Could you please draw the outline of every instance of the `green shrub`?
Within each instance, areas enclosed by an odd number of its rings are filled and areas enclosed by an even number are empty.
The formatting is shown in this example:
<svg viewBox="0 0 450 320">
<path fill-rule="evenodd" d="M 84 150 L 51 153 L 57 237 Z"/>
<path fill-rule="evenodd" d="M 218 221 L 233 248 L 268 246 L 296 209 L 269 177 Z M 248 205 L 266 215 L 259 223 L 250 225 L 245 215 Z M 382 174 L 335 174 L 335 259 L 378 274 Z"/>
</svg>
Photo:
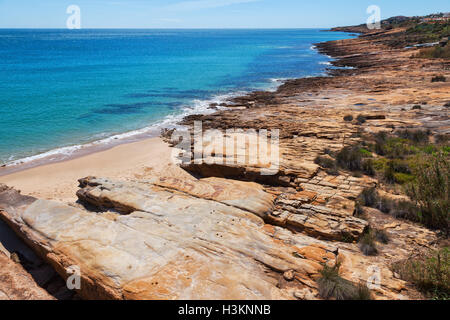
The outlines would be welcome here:
<svg viewBox="0 0 450 320">
<path fill-rule="evenodd" d="M 360 150 L 365 150 L 356 145 L 354 146 L 348 146 L 343 148 L 336 156 L 336 161 L 338 166 L 344 169 L 357 172 L 362 172 L 369 175 L 373 175 L 375 172 L 371 159 L 365 159 L 362 157 L 366 154 Z"/>
<path fill-rule="evenodd" d="M 384 156 L 391 159 L 402 159 L 409 155 L 413 154 L 417 151 L 408 144 L 409 140 L 398 137 L 391 136 L 383 132 L 384 133 L 379 133 L 375 135 L 375 143 L 373 147 L 374 151 L 379 155 Z"/>
<path fill-rule="evenodd" d="M 361 169 L 362 156 L 359 150 L 359 147 L 352 146 L 349 146 L 345 147 L 337 154 L 336 159 L 338 165 L 343 168 L 347 169 L 351 171 L 356 171 Z"/>
<path fill-rule="evenodd" d="M 400 130 L 396 132 L 397 136 L 403 139 L 409 140 L 415 143 L 425 143 L 429 142 L 430 131 L 426 130 L 411 130 L 405 129 L 407 130 Z"/>
<path fill-rule="evenodd" d="M 364 301 L 372 300 L 372 296 L 370 290 L 367 286 L 367 285 L 362 282 L 360 282 L 356 288 L 356 292 L 353 298 L 353 300 L 357 300 Z"/>
<path fill-rule="evenodd" d="M 435 82 L 446 82 L 446 80 L 445 76 L 441 75 L 433 77 L 431 81 L 432 83 Z"/>
<path fill-rule="evenodd" d="M 414 105 L 412 108 L 412 110 L 421 110 L 422 109 L 421 105 Z"/>
<path fill-rule="evenodd" d="M 385 158 L 379 158 L 375 160 L 373 160 L 373 166 L 375 170 L 380 171 L 384 171 L 385 167 L 386 168 L 389 161 Z"/>
<path fill-rule="evenodd" d="M 373 160 L 371 159 L 363 159 L 362 162 L 362 172 L 369 176 L 374 176 L 376 172 L 373 166 Z"/>
<path fill-rule="evenodd" d="M 394 176 L 395 182 L 402 185 L 412 182 L 415 178 L 414 175 L 405 173 L 395 173 Z"/>
<path fill-rule="evenodd" d="M 344 121 L 349 122 L 353 121 L 353 116 L 351 115 L 347 115 L 345 116 L 344 117 Z"/>
<path fill-rule="evenodd" d="M 375 208 L 385 213 L 390 213 L 393 206 L 393 201 L 387 198 L 380 196 L 376 188 L 365 188 L 358 197 L 356 202 L 361 206 L 372 207 L 370 208 Z"/>
<path fill-rule="evenodd" d="M 335 266 L 331 267 L 325 264 L 321 272 L 321 277 L 317 280 L 318 286 L 319 295 L 324 299 L 349 300 L 371 300 L 370 290 L 363 284 L 356 286 L 351 282 L 341 277 L 339 273 L 340 265 L 338 262 Z"/>
<path fill-rule="evenodd" d="M 415 177 L 411 174 L 411 170 L 407 161 L 401 160 L 390 160 L 384 163 L 383 172 L 383 177 L 385 182 L 393 184 L 393 183 L 404 184 L 413 181 Z"/>
<path fill-rule="evenodd" d="M 367 118 L 366 117 L 362 115 L 358 115 L 357 118 L 358 125 L 359 124 L 364 124 L 367 120 Z"/>
<path fill-rule="evenodd" d="M 361 205 L 369 207 L 374 207 L 378 204 L 379 198 L 378 192 L 377 192 L 376 188 L 372 187 L 374 188 L 365 188 L 361 193 L 358 198 L 358 201 Z"/>
<path fill-rule="evenodd" d="M 416 285 L 419 290 L 436 299 L 450 299 L 450 249 L 447 247 L 440 250 L 432 252 L 426 255 L 422 255 L 408 259 L 404 261 L 393 264 L 392 268 L 394 272 L 398 273 L 403 280 L 410 282 Z"/>
<path fill-rule="evenodd" d="M 435 142 L 438 144 L 448 143 L 450 139 L 450 135 L 446 134 L 437 134 L 439 135 L 435 135 Z M 446 146 L 444 146 L 445 149 L 445 147 L 449 148 Z"/>
<path fill-rule="evenodd" d="M 375 233 L 372 229 L 368 229 L 363 235 L 360 240 L 359 245 L 359 247 L 361 251 L 364 255 L 369 256 L 374 256 L 378 254 L 378 250 L 375 243 L 376 237 Z"/>
<path fill-rule="evenodd" d="M 323 168 L 325 168 L 327 173 L 331 175 L 339 175 L 339 172 L 337 168 L 336 161 L 333 159 L 329 157 L 322 156 L 318 156 L 314 161 L 314 162 Z"/>
<path fill-rule="evenodd" d="M 437 146 L 433 145 L 428 145 L 424 147 L 423 146 L 422 151 L 425 153 L 431 155 L 435 152 L 438 151 Z"/>
<path fill-rule="evenodd" d="M 372 153 L 366 149 L 364 148 L 360 148 L 360 153 L 364 156 L 368 157 L 372 157 Z"/>
<path fill-rule="evenodd" d="M 335 160 L 332 159 L 328 157 L 323 156 L 319 156 L 313 161 L 317 164 L 324 168 L 332 168 L 336 166 Z"/>
<path fill-rule="evenodd" d="M 379 210 L 384 213 L 392 215 L 396 218 L 409 220 L 411 221 L 418 222 L 418 210 L 417 206 L 413 203 L 409 201 L 403 200 L 395 200 L 385 197 L 381 197 L 378 192 L 375 188 L 365 188 L 358 197 L 356 203 L 357 206 L 355 214 L 359 215 L 363 213 L 362 206 L 374 208 Z"/>
<path fill-rule="evenodd" d="M 450 196 L 450 165 L 447 157 L 441 152 L 423 159 L 416 168 L 414 173 L 417 178 L 407 187 L 407 193 L 410 198 L 415 201 L 420 210 L 419 215 L 419 220 L 426 226 L 444 231 L 448 234 L 449 228 Z"/>
<path fill-rule="evenodd" d="M 389 161 L 387 166 L 385 168 L 383 174 L 384 181 L 390 184 L 396 183 L 395 182 L 395 169 L 394 169 L 392 161 Z"/>
<path fill-rule="evenodd" d="M 392 200 L 385 203 L 386 212 L 385 212 L 398 219 L 403 219 L 415 222 L 419 222 L 419 213 L 418 208 L 415 204 L 410 201 L 403 200 L 393 201 Z"/>
<path fill-rule="evenodd" d="M 382 230 L 375 230 L 375 238 L 377 241 L 382 243 L 385 244 L 389 243 L 390 239 L 386 231 Z"/>
</svg>

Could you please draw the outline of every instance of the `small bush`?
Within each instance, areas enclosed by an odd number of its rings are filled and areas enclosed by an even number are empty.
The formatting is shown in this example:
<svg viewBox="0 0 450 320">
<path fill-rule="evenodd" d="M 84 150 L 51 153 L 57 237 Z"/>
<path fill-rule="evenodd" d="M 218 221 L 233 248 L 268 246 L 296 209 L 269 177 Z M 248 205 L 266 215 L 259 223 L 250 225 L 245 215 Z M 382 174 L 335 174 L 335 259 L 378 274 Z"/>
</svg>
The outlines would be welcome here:
<svg viewBox="0 0 450 320">
<path fill-rule="evenodd" d="M 435 58 L 450 59 L 450 44 L 449 44 L 444 47 L 438 46 L 436 46 L 431 48 L 427 48 L 421 49 L 419 53 L 413 56 L 413 58 L 426 58 L 430 59 Z"/>
<path fill-rule="evenodd" d="M 436 299 L 450 299 L 450 251 L 448 247 L 432 252 L 428 254 L 410 258 L 404 261 L 392 265 L 393 271 L 399 274 L 402 279 L 415 284 L 420 291 Z"/>
<path fill-rule="evenodd" d="M 435 138 L 435 142 L 438 144 L 442 144 L 447 143 L 450 141 L 450 135 L 446 134 L 439 134 L 434 137 Z"/>
<path fill-rule="evenodd" d="M 345 116 L 344 117 L 344 121 L 349 122 L 353 121 L 353 116 L 351 115 L 347 115 Z"/>
<path fill-rule="evenodd" d="M 394 207 L 395 209 L 396 201 L 386 197 L 380 197 L 379 201 L 376 207 L 376 208 L 382 212 L 387 214 L 391 214 L 393 210 Z"/>
<path fill-rule="evenodd" d="M 351 171 L 356 171 L 361 169 L 362 156 L 359 150 L 359 147 L 352 146 L 349 146 L 345 147 L 337 154 L 336 159 L 338 165 L 343 168 L 347 169 Z"/>
<path fill-rule="evenodd" d="M 446 80 L 445 76 L 441 75 L 433 77 L 431 81 L 432 83 L 435 82 L 446 82 Z"/>
<path fill-rule="evenodd" d="M 319 293 L 320 296 L 325 299 L 348 300 L 370 300 L 371 298 L 370 291 L 365 285 L 361 284 L 359 286 L 355 286 L 352 282 L 347 280 L 343 278 L 339 275 L 340 264 L 338 262 L 335 266 L 331 267 L 325 264 L 321 272 L 321 277 L 317 280 Z"/>
<path fill-rule="evenodd" d="M 336 161 L 338 166 L 344 169 L 357 172 L 362 172 L 368 175 L 373 175 L 375 172 L 371 159 L 365 159 L 362 157 L 366 154 L 361 150 L 366 150 L 356 146 L 347 146 L 340 151 L 336 156 Z"/>
<path fill-rule="evenodd" d="M 387 211 L 385 212 L 398 219 L 403 219 L 415 222 L 419 222 L 419 213 L 418 208 L 415 204 L 410 201 L 402 200 L 398 200 L 400 201 L 391 201 L 387 204 L 386 205 Z"/>
<path fill-rule="evenodd" d="M 373 160 L 371 159 L 364 159 L 362 162 L 362 172 L 369 176 L 374 176 L 376 172 L 373 166 Z"/>
<path fill-rule="evenodd" d="M 405 129 L 407 130 L 400 130 L 396 132 L 396 135 L 401 138 L 409 140 L 415 143 L 425 143 L 429 142 L 429 137 L 431 133 L 430 131 L 426 130 L 411 130 Z"/>
<path fill-rule="evenodd" d="M 411 173 L 408 162 L 401 160 L 391 160 L 386 162 L 384 168 L 383 173 L 383 177 L 385 182 L 393 184 L 393 183 L 404 184 L 413 181 L 415 177 Z"/>
<path fill-rule="evenodd" d="M 385 244 L 389 243 L 390 239 L 386 231 L 382 230 L 376 230 L 375 233 L 375 238 L 377 241 L 382 243 Z"/>
<path fill-rule="evenodd" d="M 317 164 L 323 168 L 325 168 L 327 173 L 331 175 L 339 175 L 339 172 L 337 168 L 336 161 L 333 159 L 329 157 L 323 156 L 319 156 L 313 161 Z"/>
<path fill-rule="evenodd" d="M 336 166 L 335 161 L 329 157 L 321 156 L 319 156 L 313 161 L 317 164 L 324 168 L 332 168 Z"/>
<path fill-rule="evenodd" d="M 414 105 L 412 108 L 412 110 L 421 110 L 422 109 L 421 105 Z"/>
<path fill-rule="evenodd" d="M 379 155 L 387 157 L 391 159 L 401 159 L 407 156 L 415 153 L 415 149 L 408 144 L 408 140 L 400 137 L 389 135 L 385 132 L 380 132 L 374 135 L 375 143 L 373 146 L 373 151 Z"/>
<path fill-rule="evenodd" d="M 387 198 L 380 196 L 376 188 L 365 188 L 358 197 L 356 202 L 361 206 L 364 206 L 378 209 L 384 213 L 390 213 L 393 206 L 393 201 Z"/>
<path fill-rule="evenodd" d="M 367 118 L 366 117 L 362 115 L 358 115 L 357 118 L 358 125 L 359 124 L 364 124 L 367 120 Z"/>
<path fill-rule="evenodd" d="M 450 196 L 450 163 L 442 151 L 421 161 L 415 169 L 416 180 L 408 186 L 407 191 L 408 196 L 414 201 L 420 209 L 419 216 L 420 221 L 426 226 L 444 231 L 448 234 L 449 230 Z"/>
<path fill-rule="evenodd" d="M 448 102 L 444 104 L 444 107 L 450 108 L 450 101 L 448 101 Z"/>
<path fill-rule="evenodd" d="M 363 156 L 368 157 L 372 157 L 372 153 L 366 149 L 364 148 L 360 148 L 360 152 Z"/>
<path fill-rule="evenodd" d="M 413 175 L 405 173 L 395 173 L 394 176 L 395 182 L 398 184 L 404 185 L 413 181 L 414 181 L 415 177 Z"/>
<path fill-rule="evenodd" d="M 395 170 L 391 162 L 390 161 L 384 170 L 383 174 L 383 178 L 385 182 L 391 184 L 395 183 Z"/>
<path fill-rule="evenodd" d="M 360 282 L 356 288 L 356 293 L 354 297 L 353 296 L 353 300 L 367 301 L 372 299 L 372 298 L 370 290 L 367 286 L 367 285 L 362 282 Z"/>
<path fill-rule="evenodd" d="M 365 188 L 358 197 L 356 202 L 357 208 L 355 214 L 363 214 L 362 206 L 374 208 L 379 210 L 384 213 L 392 215 L 396 218 L 409 220 L 411 221 L 418 222 L 418 210 L 417 206 L 413 203 L 409 201 L 401 200 L 393 200 L 389 198 L 385 197 L 381 197 L 378 192 L 375 188 Z"/>
<path fill-rule="evenodd" d="M 359 196 L 358 201 L 361 205 L 369 207 L 373 207 L 376 206 L 379 200 L 379 196 L 377 191 L 374 187 L 372 188 L 365 188 Z"/>
<path fill-rule="evenodd" d="M 361 251 L 364 255 L 369 256 L 374 256 L 378 254 L 378 250 L 376 246 L 375 240 L 376 240 L 375 232 L 373 230 L 369 229 L 369 230 L 365 232 L 363 236 L 361 238 L 359 243 L 359 247 Z"/>
</svg>

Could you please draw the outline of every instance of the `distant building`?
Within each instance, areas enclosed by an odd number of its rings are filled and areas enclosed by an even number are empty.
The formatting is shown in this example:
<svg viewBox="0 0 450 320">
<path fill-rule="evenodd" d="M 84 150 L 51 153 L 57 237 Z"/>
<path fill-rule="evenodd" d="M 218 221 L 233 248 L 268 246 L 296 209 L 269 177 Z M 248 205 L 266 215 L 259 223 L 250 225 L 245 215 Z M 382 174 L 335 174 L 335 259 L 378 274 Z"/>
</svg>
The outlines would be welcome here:
<svg viewBox="0 0 450 320">
<path fill-rule="evenodd" d="M 422 22 L 435 23 L 439 23 L 446 22 L 450 21 L 450 12 L 446 12 L 448 13 L 444 13 L 434 14 L 430 15 L 423 18 L 422 17 Z"/>
<path fill-rule="evenodd" d="M 422 22 L 435 23 L 441 23 L 445 22 L 450 21 L 450 16 L 444 17 L 446 16 L 441 16 L 443 17 L 431 17 L 422 19 Z"/>
</svg>

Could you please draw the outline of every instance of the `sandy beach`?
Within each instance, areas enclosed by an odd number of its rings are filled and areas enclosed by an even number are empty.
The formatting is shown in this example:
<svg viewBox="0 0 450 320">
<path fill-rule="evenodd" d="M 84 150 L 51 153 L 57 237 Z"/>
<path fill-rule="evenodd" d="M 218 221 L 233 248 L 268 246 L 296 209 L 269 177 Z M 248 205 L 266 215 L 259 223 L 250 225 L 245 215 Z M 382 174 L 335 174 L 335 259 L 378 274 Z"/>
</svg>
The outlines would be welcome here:
<svg viewBox="0 0 450 320">
<path fill-rule="evenodd" d="M 157 175 L 162 172 L 173 175 L 187 174 L 172 162 L 172 149 L 159 138 L 150 138 L 137 142 L 119 145 L 107 150 L 98 152 L 61 162 L 43 165 L 20 171 L 0 177 L 0 182 L 21 190 L 23 194 L 34 196 L 39 198 L 57 200 L 67 202 L 75 201 L 78 187 L 77 180 L 87 176 L 100 176 L 123 179 L 132 178 L 143 178 L 149 175 Z"/>
</svg>

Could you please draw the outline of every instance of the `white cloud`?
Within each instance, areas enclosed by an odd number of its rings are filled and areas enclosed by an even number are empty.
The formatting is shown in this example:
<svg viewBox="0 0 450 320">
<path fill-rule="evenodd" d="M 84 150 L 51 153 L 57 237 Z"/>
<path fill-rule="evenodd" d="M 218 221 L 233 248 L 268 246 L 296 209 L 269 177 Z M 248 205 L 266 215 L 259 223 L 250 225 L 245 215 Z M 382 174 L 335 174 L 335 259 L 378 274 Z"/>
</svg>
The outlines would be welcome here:
<svg viewBox="0 0 450 320">
<path fill-rule="evenodd" d="M 185 1 L 181 2 L 165 7 L 172 10 L 194 10 L 201 9 L 214 8 L 228 6 L 238 4 L 257 2 L 263 1 L 261 0 L 194 0 L 190 1 Z"/>
</svg>

